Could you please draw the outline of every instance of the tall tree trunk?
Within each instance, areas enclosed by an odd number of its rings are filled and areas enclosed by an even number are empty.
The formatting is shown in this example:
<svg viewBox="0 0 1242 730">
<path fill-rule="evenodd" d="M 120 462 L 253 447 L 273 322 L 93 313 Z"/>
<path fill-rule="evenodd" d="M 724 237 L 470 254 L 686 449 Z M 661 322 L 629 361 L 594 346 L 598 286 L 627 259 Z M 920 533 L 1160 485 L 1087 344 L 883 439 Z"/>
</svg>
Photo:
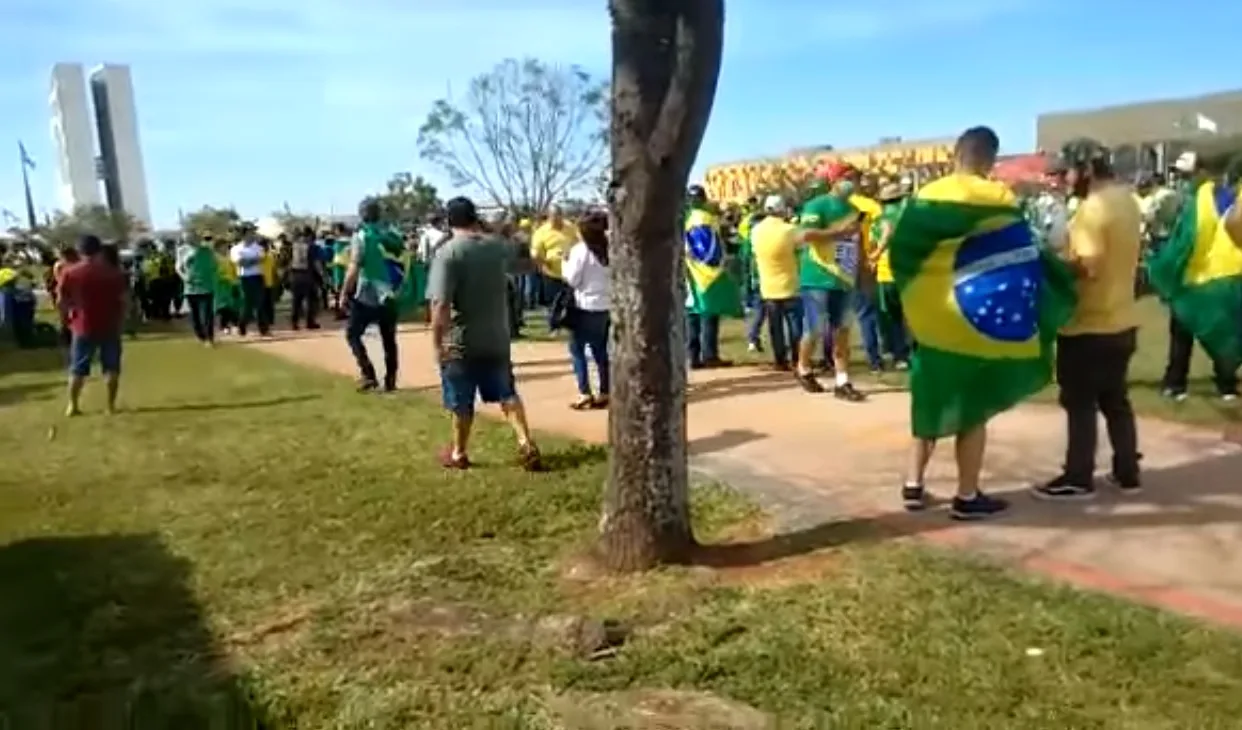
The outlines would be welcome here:
<svg viewBox="0 0 1242 730">
<path fill-rule="evenodd" d="M 635 571 L 687 558 L 694 545 L 689 515 L 686 416 L 685 273 L 681 225 L 686 185 L 712 108 L 722 56 L 724 0 L 609 0 L 613 23 L 613 68 L 611 138 L 614 189 L 611 251 L 614 348 L 610 421 L 611 460 L 601 525 L 600 555 L 606 567 L 620 571 Z"/>
</svg>

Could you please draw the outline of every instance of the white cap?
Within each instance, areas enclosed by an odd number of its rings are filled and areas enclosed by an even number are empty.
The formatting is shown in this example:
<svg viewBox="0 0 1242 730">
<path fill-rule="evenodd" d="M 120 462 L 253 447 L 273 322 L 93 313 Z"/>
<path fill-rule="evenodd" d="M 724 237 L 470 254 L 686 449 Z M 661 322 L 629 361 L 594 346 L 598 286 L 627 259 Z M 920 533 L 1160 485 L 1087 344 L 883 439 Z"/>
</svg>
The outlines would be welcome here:
<svg viewBox="0 0 1242 730">
<path fill-rule="evenodd" d="M 770 195 L 765 198 L 763 205 L 765 212 L 776 212 L 782 210 L 785 205 L 784 199 L 778 195 Z"/>
</svg>

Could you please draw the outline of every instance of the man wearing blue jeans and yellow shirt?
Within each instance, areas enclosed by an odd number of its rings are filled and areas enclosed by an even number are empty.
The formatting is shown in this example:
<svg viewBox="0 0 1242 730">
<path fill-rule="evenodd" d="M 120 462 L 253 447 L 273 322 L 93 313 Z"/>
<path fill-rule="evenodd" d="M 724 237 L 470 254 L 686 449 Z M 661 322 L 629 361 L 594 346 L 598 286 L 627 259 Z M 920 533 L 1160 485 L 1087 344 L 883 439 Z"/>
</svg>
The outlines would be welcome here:
<svg viewBox="0 0 1242 730">
<path fill-rule="evenodd" d="M 788 370 L 791 364 L 791 350 L 796 350 L 802 337 L 803 310 L 799 282 L 797 228 L 784 219 L 785 203 L 781 196 L 769 196 L 764 204 L 764 217 L 752 227 L 750 232 L 752 253 L 757 275 L 761 310 L 766 312 L 773 355 L 777 369 Z"/>
</svg>

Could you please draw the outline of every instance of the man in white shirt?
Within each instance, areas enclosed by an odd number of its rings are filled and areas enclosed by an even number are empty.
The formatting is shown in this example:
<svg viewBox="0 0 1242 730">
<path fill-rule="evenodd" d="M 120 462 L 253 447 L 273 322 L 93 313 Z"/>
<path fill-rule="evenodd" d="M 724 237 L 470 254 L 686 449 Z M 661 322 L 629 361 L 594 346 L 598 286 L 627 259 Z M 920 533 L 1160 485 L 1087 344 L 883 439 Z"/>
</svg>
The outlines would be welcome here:
<svg viewBox="0 0 1242 730">
<path fill-rule="evenodd" d="M 268 294 L 263 275 L 262 260 L 266 252 L 258 240 L 252 227 L 246 227 L 242 240 L 232 246 L 229 253 L 229 258 L 237 269 L 242 302 L 238 331 L 240 335 L 245 336 L 250 322 L 256 322 L 261 336 L 269 336 L 271 323 L 268 319 L 268 308 L 265 303 Z"/>
</svg>

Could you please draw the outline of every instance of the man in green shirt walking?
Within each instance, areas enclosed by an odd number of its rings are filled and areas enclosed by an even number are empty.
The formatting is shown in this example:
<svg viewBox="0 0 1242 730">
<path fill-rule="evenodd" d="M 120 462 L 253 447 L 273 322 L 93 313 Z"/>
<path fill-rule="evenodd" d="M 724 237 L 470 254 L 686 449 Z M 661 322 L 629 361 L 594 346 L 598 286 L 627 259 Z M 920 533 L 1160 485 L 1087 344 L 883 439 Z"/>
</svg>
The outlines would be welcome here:
<svg viewBox="0 0 1242 730">
<path fill-rule="evenodd" d="M 185 296 L 189 308 L 192 325 L 196 338 L 207 346 L 214 345 L 214 295 L 219 274 L 218 263 L 210 236 L 202 236 L 196 240 L 184 242 L 177 251 L 175 269 L 183 284 Z"/>
</svg>

